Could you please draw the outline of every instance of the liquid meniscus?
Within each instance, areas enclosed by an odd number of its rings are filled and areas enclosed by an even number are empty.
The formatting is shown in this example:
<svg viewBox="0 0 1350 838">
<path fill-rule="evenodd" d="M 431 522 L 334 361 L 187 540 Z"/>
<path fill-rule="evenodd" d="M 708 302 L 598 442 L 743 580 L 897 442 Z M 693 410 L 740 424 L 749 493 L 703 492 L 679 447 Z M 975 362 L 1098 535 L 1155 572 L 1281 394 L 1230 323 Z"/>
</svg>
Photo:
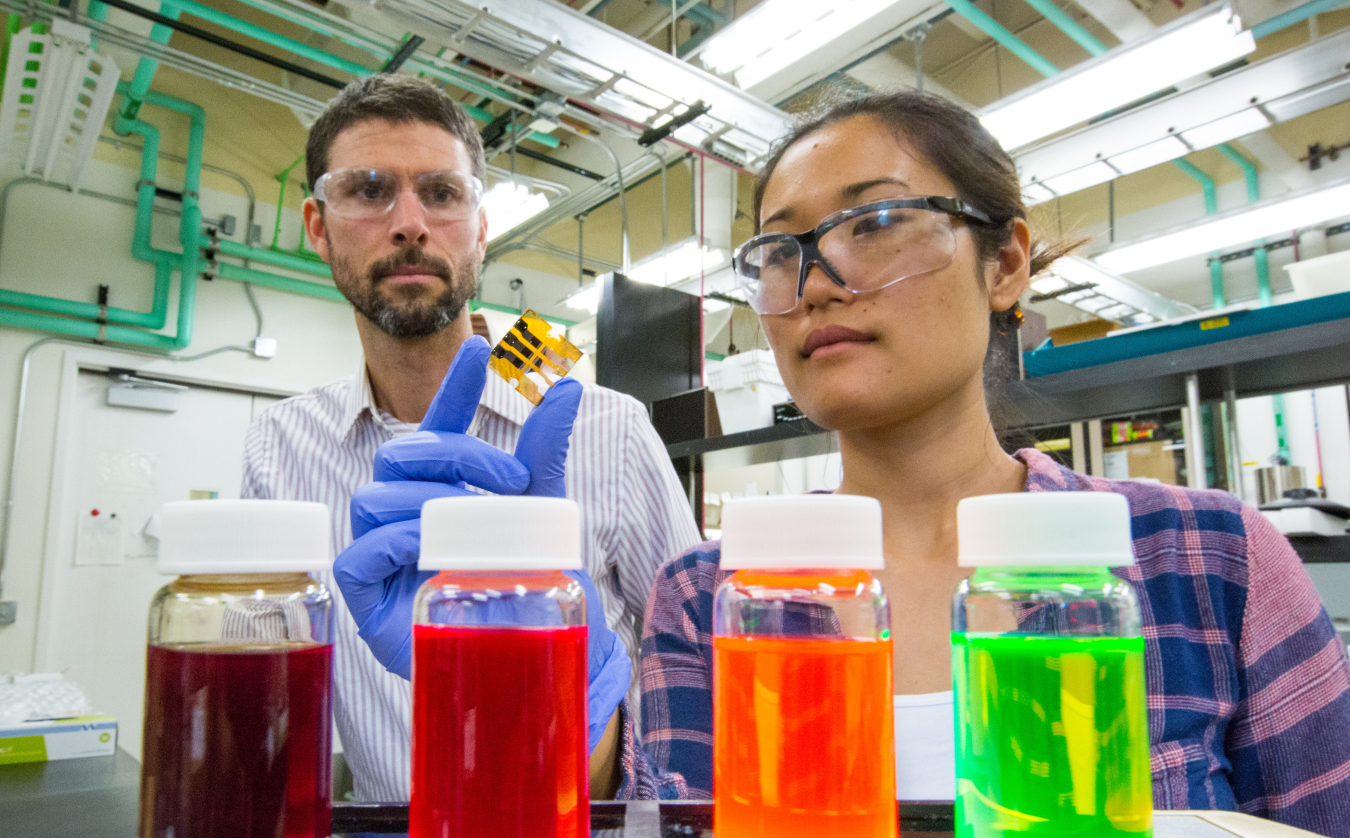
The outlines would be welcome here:
<svg viewBox="0 0 1350 838">
<path fill-rule="evenodd" d="M 1144 640 L 1140 638 L 952 634 L 956 724 L 956 835 L 960 838 L 1142 838 L 1152 835 L 1152 801 L 1144 675 Z"/>
</svg>

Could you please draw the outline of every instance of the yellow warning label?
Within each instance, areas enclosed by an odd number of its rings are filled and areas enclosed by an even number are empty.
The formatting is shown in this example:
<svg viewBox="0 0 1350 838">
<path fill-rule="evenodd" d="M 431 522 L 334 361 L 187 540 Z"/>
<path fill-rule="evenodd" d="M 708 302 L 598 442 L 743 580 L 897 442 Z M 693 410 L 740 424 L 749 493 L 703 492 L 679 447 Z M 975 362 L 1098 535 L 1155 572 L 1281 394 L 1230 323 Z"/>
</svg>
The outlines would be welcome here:
<svg viewBox="0 0 1350 838">
<path fill-rule="evenodd" d="M 1212 319 L 1201 321 L 1199 325 L 1201 330 L 1207 330 L 1229 326 L 1231 321 L 1226 317 Z"/>
</svg>

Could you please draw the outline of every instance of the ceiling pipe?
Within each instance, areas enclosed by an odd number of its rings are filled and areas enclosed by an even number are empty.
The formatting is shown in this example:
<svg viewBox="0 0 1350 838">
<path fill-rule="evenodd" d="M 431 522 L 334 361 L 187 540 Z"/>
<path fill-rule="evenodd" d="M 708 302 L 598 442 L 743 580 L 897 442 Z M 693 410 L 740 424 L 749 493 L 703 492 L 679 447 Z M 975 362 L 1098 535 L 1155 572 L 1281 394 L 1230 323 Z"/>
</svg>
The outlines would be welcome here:
<svg viewBox="0 0 1350 838">
<path fill-rule="evenodd" d="M 1311 1 L 1268 19 L 1250 28 L 1255 38 L 1260 38 L 1303 21 L 1320 13 L 1333 10 L 1345 5 L 1347 0 L 1311 0 Z"/>
<path fill-rule="evenodd" d="M 1060 69 L 1033 49 L 969 0 L 947 0 L 948 5 L 965 19 L 980 29 L 1023 61 L 1047 77 L 1059 73 Z"/>
</svg>

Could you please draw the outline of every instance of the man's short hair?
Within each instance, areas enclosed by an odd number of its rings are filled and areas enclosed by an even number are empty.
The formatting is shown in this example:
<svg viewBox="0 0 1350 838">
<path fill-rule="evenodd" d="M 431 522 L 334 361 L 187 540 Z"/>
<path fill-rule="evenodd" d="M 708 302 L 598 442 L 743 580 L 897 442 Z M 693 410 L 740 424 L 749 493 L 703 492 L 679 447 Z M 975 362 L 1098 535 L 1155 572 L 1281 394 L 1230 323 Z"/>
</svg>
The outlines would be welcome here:
<svg viewBox="0 0 1350 838">
<path fill-rule="evenodd" d="M 394 124 L 425 123 L 441 127 L 464 144 L 470 158 L 473 174 L 481 181 L 486 182 L 486 162 L 481 138 L 473 121 L 464 110 L 442 90 L 428 82 L 408 75 L 378 74 L 348 83 L 330 102 L 311 128 L 306 145 L 306 176 L 311 192 L 319 177 L 328 171 L 328 153 L 333 143 L 342 131 L 358 123 L 370 120 L 383 120 Z"/>
</svg>

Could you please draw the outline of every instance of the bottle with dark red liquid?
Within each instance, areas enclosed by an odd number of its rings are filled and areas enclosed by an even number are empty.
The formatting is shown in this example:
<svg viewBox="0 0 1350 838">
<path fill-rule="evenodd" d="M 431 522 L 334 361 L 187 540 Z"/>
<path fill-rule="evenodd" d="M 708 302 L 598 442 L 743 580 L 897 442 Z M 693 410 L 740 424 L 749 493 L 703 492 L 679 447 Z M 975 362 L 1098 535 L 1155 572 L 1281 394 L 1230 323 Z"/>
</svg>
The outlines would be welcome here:
<svg viewBox="0 0 1350 838">
<path fill-rule="evenodd" d="M 320 503 L 254 500 L 200 500 L 170 503 L 161 511 L 159 570 L 179 577 L 156 593 L 149 611 L 145 715 L 140 802 L 139 838 L 327 838 L 331 830 L 331 596 L 311 575 L 331 568 L 328 508 Z"/>
<path fill-rule="evenodd" d="M 421 587 L 413 609 L 411 837 L 470 836 L 474 838 L 585 838 L 590 835 L 587 730 L 587 637 L 585 600 L 581 585 L 562 571 L 581 569 L 579 512 L 575 502 L 553 498 L 493 496 L 428 500 L 422 509 L 419 569 L 439 572 Z"/>
</svg>

